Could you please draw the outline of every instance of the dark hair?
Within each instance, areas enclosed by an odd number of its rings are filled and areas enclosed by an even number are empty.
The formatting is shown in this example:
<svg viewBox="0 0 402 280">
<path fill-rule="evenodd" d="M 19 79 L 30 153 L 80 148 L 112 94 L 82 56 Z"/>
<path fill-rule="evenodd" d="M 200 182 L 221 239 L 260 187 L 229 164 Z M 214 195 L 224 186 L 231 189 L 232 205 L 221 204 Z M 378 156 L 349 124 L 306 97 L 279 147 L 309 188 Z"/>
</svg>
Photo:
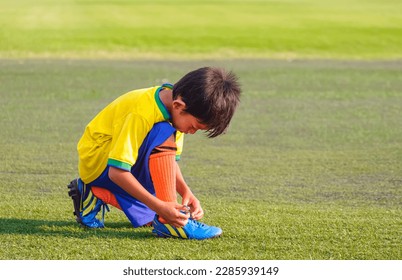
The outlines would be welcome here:
<svg viewBox="0 0 402 280">
<path fill-rule="evenodd" d="M 240 93 L 241 91 L 237 76 L 232 72 L 228 72 L 221 68 L 205 67 L 190 72 L 180 79 L 173 87 L 173 99 L 177 99 L 180 96 L 186 105 L 185 111 L 198 119 L 202 123 L 208 126 L 207 134 L 209 138 L 213 138 L 225 132 L 240 101 Z"/>
</svg>

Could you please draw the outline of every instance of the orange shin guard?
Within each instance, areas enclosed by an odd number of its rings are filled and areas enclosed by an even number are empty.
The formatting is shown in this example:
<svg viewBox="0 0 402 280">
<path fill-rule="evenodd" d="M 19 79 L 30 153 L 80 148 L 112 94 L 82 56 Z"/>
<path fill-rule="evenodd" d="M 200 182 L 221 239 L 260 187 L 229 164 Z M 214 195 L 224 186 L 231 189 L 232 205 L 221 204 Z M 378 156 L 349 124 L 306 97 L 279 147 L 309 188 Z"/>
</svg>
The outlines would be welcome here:
<svg viewBox="0 0 402 280">
<path fill-rule="evenodd" d="M 170 202 L 177 202 L 176 185 L 176 163 L 175 159 L 177 150 L 176 145 L 172 137 L 154 149 L 150 156 L 149 163 L 149 168 L 154 187 L 156 193 L 156 197 L 163 201 Z M 164 219 L 160 218 L 161 223 L 165 222 Z"/>
<path fill-rule="evenodd" d="M 103 188 L 97 187 L 91 187 L 91 189 L 93 193 L 96 197 L 100 199 L 107 204 L 111 205 L 121 210 L 122 210 L 115 196 L 108 190 Z"/>
</svg>

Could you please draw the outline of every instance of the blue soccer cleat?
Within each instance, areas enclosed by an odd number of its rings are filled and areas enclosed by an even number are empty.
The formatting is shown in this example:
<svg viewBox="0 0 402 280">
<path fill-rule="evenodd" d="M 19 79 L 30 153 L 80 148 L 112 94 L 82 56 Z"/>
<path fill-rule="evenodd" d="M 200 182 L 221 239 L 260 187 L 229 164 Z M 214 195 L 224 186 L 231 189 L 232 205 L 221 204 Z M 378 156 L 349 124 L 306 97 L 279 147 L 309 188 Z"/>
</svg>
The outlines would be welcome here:
<svg viewBox="0 0 402 280">
<path fill-rule="evenodd" d="M 104 228 L 104 218 L 105 206 L 108 211 L 108 208 L 106 204 L 95 196 L 90 189 L 86 189 L 86 185 L 82 181 L 81 179 L 73 179 L 68 186 L 69 190 L 68 195 L 72 198 L 74 206 L 74 211 L 73 213 L 76 217 L 76 221 L 82 225 L 91 228 Z M 98 220 L 96 216 L 99 212 L 103 207 L 102 214 L 102 221 Z"/>
<path fill-rule="evenodd" d="M 168 238 L 169 237 L 173 237 L 185 239 L 192 239 L 201 240 L 213 238 L 218 237 L 222 234 L 222 230 L 218 227 L 210 226 L 197 221 L 190 218 L 185 226 L 180 228 L 176 227 L 166 224 L 161 223 L 158 219 L 158 215 L 155 215 L 153 222 L 153 228 L 152 232 L 155 236 L 160 237 Z"/>
</svg>

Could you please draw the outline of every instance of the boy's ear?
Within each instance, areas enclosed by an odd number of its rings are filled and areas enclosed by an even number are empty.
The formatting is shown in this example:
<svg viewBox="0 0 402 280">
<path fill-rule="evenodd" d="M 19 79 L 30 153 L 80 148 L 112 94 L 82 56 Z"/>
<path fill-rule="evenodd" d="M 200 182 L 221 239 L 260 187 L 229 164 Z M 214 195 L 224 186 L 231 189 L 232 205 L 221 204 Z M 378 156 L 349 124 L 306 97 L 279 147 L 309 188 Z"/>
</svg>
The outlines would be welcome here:
<svg viewBox="0 0 402 280">
<path fill-rule="evenodd" d="M 173 108 L 177 110 L 179 109 L 184 110 L 186 107 L 186 103 L 185 105 L 184 101 L 179 98 L 174 100 L 173 100 L 172 104 Z"/>
</svg>

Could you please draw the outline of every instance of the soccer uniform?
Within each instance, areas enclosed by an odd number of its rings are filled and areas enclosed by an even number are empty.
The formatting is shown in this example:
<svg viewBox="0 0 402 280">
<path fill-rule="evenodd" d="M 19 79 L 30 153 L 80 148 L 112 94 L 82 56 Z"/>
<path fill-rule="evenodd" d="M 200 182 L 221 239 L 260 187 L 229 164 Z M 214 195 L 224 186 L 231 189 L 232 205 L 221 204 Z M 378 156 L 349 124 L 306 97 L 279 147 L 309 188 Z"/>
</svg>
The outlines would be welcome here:
<svg viewBox="0 0 402 280">
<path fill-rule="evenodd" d="M 136 90 L 126 93 L 115 100 L 102 110 L 87 126 L 84 133 L 77 146 L 79 157 L 79 172 L 81 180 L 89 186 L 95 186 L 105 188 L 111 191 L 115 196 L 122 209 L 134 226 L 140 226 L 152 220 L 155 213 L 144 204 L 137 200 L 111 181 L 108 176 L 108 171 L 110 166 L 130 171 L 133 175 L 150 193 L 155 194 L 149 171 L 148 161 L 151 151 L 157 146 L 161 144 L 175 132 L 176 138 L 177 152 L 176 156 L 177 160 L 182 152 L 183 140 L 183 134 L 175 130 L 169 122 L 170 116 L 159 97 L 159 92 L 164 88 L 172 88 L 171 84 L 163 84 L 162 86 Z"/>
</svg>

